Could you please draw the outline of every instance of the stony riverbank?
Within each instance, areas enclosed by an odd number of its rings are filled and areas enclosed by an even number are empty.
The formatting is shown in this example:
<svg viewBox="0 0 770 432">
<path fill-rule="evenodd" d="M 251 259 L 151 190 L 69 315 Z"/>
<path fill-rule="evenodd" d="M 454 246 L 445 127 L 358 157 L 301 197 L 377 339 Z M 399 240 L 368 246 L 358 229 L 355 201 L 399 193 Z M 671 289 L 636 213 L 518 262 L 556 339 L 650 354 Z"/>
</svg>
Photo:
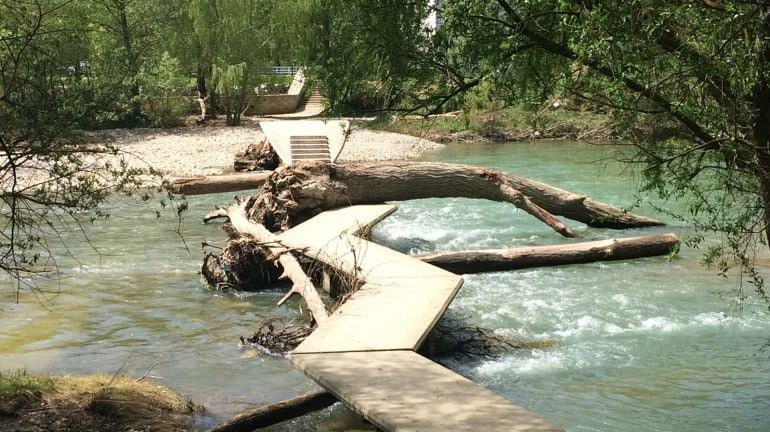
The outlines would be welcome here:
<svg viewBox="0 0 770 432">
<path fill-rule="evenodd" d="M 186 127 L 167 129 L 127 129 L 100 131 L 89 133 L 90 141 L 97 143 L 111 143 L 125 153 L 128 161 L 133 165 L 139 167 L 152 167 L 166 174 L 173 176 L 215 175 L 231 170 L 235 154 L 244 150 L 249 144 L 260 141 L 264 135 L 256 122 L 248 122 L 242 126 L 236 127 L 215 126 L 207 127 Z M 389 160 L 415 159 L 425 152 L 440 150 L 443 145 L 420 138 L 386 131 L 370 130 L 354 126 L 338 161 Z"/>
</svg>

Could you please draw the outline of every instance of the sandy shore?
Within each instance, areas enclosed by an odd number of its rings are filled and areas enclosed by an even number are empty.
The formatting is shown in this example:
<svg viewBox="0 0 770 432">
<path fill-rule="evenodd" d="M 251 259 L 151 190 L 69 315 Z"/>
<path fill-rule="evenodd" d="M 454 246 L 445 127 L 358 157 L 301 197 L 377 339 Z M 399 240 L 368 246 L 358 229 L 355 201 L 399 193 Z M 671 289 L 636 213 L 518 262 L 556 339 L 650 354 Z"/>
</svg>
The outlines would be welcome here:
<svg viewBox="0 0 770 432">
<path fill-rule="evenodd" d="M 243 150 L 250 144 L 261 140 L 264 136 L 257 124 L 250 123 L 239 127 L 188 127 L 168 129 L 126 129 L 95 132 L 91 134 L 94 142 L 109 142 L 127 154 L 126 158 L 132 166 L 143 167 L 150 166 L 164 173 L 176 177 L 219 174 L 231 170 L 235 154 Z M 353 126 L 338 161 L 348 161 L 414 159 L 426 152 L 440 150 L 444 145 L 414 137 L 400 134 L 365 129 Z"/>
</svg>

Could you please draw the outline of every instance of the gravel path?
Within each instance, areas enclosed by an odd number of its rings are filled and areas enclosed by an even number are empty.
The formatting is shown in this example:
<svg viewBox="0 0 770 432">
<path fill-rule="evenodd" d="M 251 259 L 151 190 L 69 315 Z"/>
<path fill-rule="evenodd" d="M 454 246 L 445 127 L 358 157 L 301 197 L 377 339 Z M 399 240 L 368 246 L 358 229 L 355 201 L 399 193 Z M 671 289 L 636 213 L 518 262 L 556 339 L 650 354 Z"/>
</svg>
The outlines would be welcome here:
<svg viewBox="0 0 770 432">
<path fill-rule="evenodd" d="M 261 140 L 264 136 L 256 122 L 237 127 L 214 126 L 210 127 L 188 127 L 168 129 L 126 129 L 95 132 L 92 136 L 95 142 L 110 142 L 127 153 L 127 160 L 133 165 L 141 167 L 149 166 L 173 176 L 190 176 L 219 174 L 231 170 L 235 154 L 243 150 L 250 144 Z M 364 129 L 354 126 L 338 161 L 390 160 L 418 158 L 423 153 L 442 149 L 443 145 L 415 137 L 387 132 Z"/>
</svg>

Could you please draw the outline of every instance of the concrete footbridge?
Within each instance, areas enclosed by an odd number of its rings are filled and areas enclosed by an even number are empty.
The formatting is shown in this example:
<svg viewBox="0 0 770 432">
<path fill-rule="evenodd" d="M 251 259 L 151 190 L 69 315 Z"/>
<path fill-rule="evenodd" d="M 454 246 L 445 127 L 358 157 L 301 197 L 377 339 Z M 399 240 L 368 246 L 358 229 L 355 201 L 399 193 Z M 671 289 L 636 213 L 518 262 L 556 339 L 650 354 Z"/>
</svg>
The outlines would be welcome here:
<svg viewBox="0 0 770 432">
<path fill-rule="evenodd" d="M 379 428 L 388 431 L 557 431 L 562 430 L 525 409 L 416 353 L 458 292 L 463 280 L 459 276 L 364 239 L 370 228 L 396 210 L 394 205 L 358 205 L 324 212 L 280 235 L 280 243 L 289 248 L 303 250 L 304 254 L 362 280 L 364 284 L 296 349 L 291 358 L 294 365 L 345 404 Z"/>
</svg>

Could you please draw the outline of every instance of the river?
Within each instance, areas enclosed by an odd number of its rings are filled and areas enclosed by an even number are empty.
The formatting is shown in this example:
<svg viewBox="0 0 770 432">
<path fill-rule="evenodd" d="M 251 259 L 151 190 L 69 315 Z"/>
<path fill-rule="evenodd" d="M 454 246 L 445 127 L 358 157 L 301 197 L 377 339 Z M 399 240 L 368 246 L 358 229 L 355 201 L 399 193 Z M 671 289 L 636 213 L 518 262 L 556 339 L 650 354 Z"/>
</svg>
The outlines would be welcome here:
<svg viewBox="0 0 770 432">
<path fill-rule="evenodd" d="M 760 350 L 770 337 L 770 321 L 764 307 L 751 302 L 740 312 L 730 302 L 736 279 L 719 277 L 699 264 L 700 251 L 686 249 L 672 261 L 664 257 L 622 262 L 590 264 L 465 276 L 465 283 L 451 308 L 469 316 L 474 324 L 531 338 L 556 340 L 556 348 L 510 353 L 493 360 L 448 363 L 453 369 L 570 431 L 770 431 L 770 351 Z M 238 335 L 248 336 L 262 319 L 275 315 L 292 315 L 296 309 L 275 307 L 281 290 L 245 295 L 208 292 L 196 273 L 201 260 L 200 243 L 225 238 L 217 224 L 203 225 L 199 218 L 215 205 L 229 203 L 232 193 L 190 198 L 190 208 L 178 228 L 171 213 L 157 219 L 153 207 L 125 201 L 111 203 L 111 217 L 86 228 L 89 244 L 80 236 L 68 246 L 76 259 L 61 253 L 57 260 L 62 279 L 37 281 L 40 288 L 50 292 L 42 299 L 26 292 L 16 304 L 8 284 L 0 288 L 0 369 L 50 373 L 124 373 L 131 376 L 150 376 L 209 408 L 201 425 L 253 405 L 283 399 L 316 388 L 284 359 L 239 348 Z M 534 219 L 509 205 L 466 199 L 432 199 L 399 203 L 399 210 L 375 229 L 374 239 L 399 250 L 418 252 L 495 248 L 568 242 Z M 441 152 L 425 156 L 425 160 L 479 164 L 539 180 L 616 205 L 632 205 L 636 188 L 634 177 L 610 160 L 608 148 L 581 143 L 526 143 L 454 145 Z M 584 241 L 673 231 L 685 237 L 690 230 L 672 219 L 669 227 L 620 232 L 569 223 Z M 349 416 L 337 407 L 277 430 L 315 430 L 318 423 L 331 424 Z M 643 207 L 635 212 L 660 217 Z"/>
</svg>

